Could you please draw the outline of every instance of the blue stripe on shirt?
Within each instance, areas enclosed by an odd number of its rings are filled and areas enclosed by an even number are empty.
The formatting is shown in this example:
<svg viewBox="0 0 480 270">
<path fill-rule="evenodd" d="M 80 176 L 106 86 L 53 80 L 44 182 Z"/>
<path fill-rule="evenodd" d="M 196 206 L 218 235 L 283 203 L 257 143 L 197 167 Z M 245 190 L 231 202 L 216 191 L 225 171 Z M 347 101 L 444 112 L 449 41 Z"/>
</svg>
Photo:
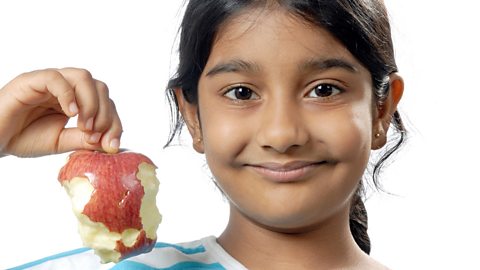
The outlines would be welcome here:
<svg viewBox="0 0 480 270">
<path fill-rule="evenodd" d="M 166 268 L 157 268 L 146 265 L 145 264 L 131 261 L 123 261 L 116 265 L 109 270 L 182 270 L 186 269 L 191 270 L 227 270 L 223 266 L 218 263 L 209 264 L 197 262 L 181 262 Z"/>
<path fill-rule="evenodd" d="M 28 263 L 12 268 L 6 270 L 21 270 L 38 265 L 50 261 L 58 259 L 65 257 L 74 255 L 90 250 L 90 248 L 81 248 L 61 253 Z M 200 244 L 199 246 L 188 248 L 177 245 L 159 242 L 155 243 L 155 249 L 169 248 L 173 248 L 185 254 L 190 255 L 205 252 L 206 250 L 204 246 Z M 215 264 L 209 265 L 202 264 L 203 268 L 199 268 L 196 263 L 191 263 L 191 265 L 182 265 L 185 263 L 180 263 L 171 267 L 178 267 L 176 268 L 164 268 L 167 269 L 215 269 L 225 269 L 219 265 L 222 268 L 205 268 L 206 266 L 211 267 L 215 267 Z M 122 263 L 126 263 L 129 264 L 135 262 L 125 261 L 116 265 L 113 269 L 138 269 L 133 267 L 131 268 L 116 268 L 117 266 L 121 267 Z M 137 268 L 140 269 L 159 269 L 157 268 L 149 268 L 149 266 L 144 266 L 148 268 Z M 190 267 L 198 267 L 196 268 L 189 268 Z M 187 268 L 181 268 L 186 266 Z M 142 267 L 141 265 L 137 267 Z"/>
<path fill-rule="evenodd" d="M 190 255 L 204 252 L 206 251 L 205 247 L 202 245 L 196 246 L 198 247 L 188 248 L 177 245 L 159 242 L 155 244 L 155 248 L 167 248 L 169 247 L 174 248 L 183 253 L 186 254 Z"/>
<path fill-rule="evenodd" d="M 88 251 L 91 248 L 80 248 L 78 249 L 73 250 L 65 252 L 64 252 L 54 255 L 38 260 L 25 264 L 12 268 L 6 269 L 9 270 L 20 270 L 35 266 L 44 263 L 48 261 L 59 259 L 65 257 L 70 256 Z"/>
</svg>

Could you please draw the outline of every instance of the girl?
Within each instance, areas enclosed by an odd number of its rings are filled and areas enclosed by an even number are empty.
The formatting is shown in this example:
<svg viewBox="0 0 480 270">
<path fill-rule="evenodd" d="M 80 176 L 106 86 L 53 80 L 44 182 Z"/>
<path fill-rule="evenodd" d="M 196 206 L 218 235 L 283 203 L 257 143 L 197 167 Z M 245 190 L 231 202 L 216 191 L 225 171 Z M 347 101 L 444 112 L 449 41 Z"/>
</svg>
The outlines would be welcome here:
<svg viewBox="0 0 480 270">
<path fill-rule="evenodd" d="M 180 245 L 158 244 L 152 252 L 119 263 L 112 269 L 386 269 L 369 256 L 370 245 L 367 233 L 366 211 L 362 201 L 362 177 L 367 169 L 371 151 L 383 148 L 387 142 L 387 133 L 391 124 L 398 136 L 392 147 L 388 148 L 373 167 L 374 184 L 383 162 L 403 143 L 405 131 L 396 107 L 403 93 L 403 80 L 397 73 L 387 15 L 382 0 L 339 0 L 335 1 L 303 0 L 268 1 L 212 0 L 191 0 L 187 6 L 181 28 L 178 73 L 169 81 L 168 92 L 174 111 L 174 128 L 167 145 L 175 138 L 185 123 L 193 139 L 193 148 L 204 155 L 217 185 L 228 199 L 230 206 L 230 219 L 223 233 L 217 238 L 213 236 Z M 102 267 L 91 251 L 81 250 L 19 267 L 70 268 L 89 269 Z M 91 143 L 106 150 L 116 149 L 118 140 L 113 144 L 104 143 L 119 136 L 119 122 L 110 102 L 103 102 L 94 108 L 110 108 L 110 117 L 99 117 L 110 122 L 93 133 L 88 121 L 80 120 L 80 129 L 90 135 L 97 134 L 101 141 L 92 139 Z M 83 89 L 66 77 L 66 81 L 73 86 L 75 95 L 81 97 L 83 92 L 100 93 L 97 88 Z M 58 102 L 67 116 L 76 114 L 75 106 L 70 110 L 60 98 Z M 83 85 L 92 85 L 92 77 L 82 77 Z M 56 85 L 47 85 L 46 89 L 55 93 Z M 31 152 L 43 154 L 43 148 Z"/>
</svg>

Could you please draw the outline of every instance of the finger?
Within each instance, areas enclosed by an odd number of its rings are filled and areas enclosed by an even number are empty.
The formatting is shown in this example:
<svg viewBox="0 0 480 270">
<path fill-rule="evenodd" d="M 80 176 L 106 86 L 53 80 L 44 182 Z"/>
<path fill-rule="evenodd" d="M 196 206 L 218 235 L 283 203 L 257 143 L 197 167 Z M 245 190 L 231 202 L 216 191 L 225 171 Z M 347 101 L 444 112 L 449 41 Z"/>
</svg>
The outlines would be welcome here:
<svg viewBox="0 0 480 270">
<path fill-rule="evenodd" d="M 88 142 L 93 144 L 98 143 L 103 135 L 103 133 L 109 129 L 113 122 L 114 116 L 116 112 L 112 103 L 108 96 L 108 88 L 106 84 L 98 80 L 95 82 L 97 90 L 99 99 L 99 106 L 95 120 L 93 128 L 92 135 L 88 138 Z"/>
<path fill-rule="evenodd" d="M 78 128 L 64 128 L 60 134 L 58 142 L 58 146 L 56 152 L 58 153 L 62 153 L 77 150 L 83 149 L 88 150 L 100 150 L 101 148 L 100 144 L 91 144 L 87 142 L 87 139 L 91 134 L 87 132 L 84 132 Z"/>
<path fill-rule="evenodd" d="M 32 105 L 37 105 L 47 101 L 51 96 L 55 97 L 62 110 L 67 116 L 72 117 L 78 114 L 78 107 L 75 96 L 75 93 L 72 87 L 65 79 L 61 73 L 53 69 L 47 69 L 45 70 L 40 70 L 22 74 L 12 81 L 13 86 L 12 89 L 19 89 L 22 91 L 11 91 L 17 100 L 23 104 Z"/>
<path fill-rule="evenodd" d="M 74 90 L 77 103 L 79 108 L 78 127 L 83 131 L 89 131 L 93 130 L 94 123 L 96 114 L 98 110 L 99 105 L 98 94 L 96 87 L 95 82 L 90 72 L 84 69 L 69 68 L 59 69 L 59 71 L 66 79 Z"/>
<path fill-rule="evenodd" d="M 115 107 L 115 104 L 110 99 L 110 106 L 112 114 L 112 124 L 109 128 L 104 134 L 101 139 L 101 143 L 103 150 L 109 153 L 114 153 L 118 152 L 120 145 L 120 141 L 123 130 L 120 118 Z"/>
<path fill-rule="evenodd" d="M 100 81 L 96 80 L 95 83 L 98 95 L 99 106 L 96 114 L 93 129 L 94 132 L 99 132 L 103 133 L 105 131 L 111 126 L 113 119 L 114 112 L 112 110 L 111 101 L 109 97 L 109 92 L 108 88 L 106 84 Z"/>
</svg>

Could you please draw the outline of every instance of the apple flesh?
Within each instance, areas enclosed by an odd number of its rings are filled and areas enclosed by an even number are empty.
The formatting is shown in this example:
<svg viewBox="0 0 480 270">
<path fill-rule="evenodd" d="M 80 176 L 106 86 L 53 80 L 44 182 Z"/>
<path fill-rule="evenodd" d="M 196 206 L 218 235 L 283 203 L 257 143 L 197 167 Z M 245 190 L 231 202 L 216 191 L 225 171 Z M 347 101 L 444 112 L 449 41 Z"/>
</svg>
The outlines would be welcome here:
<svg viewBox="0 0 480 270">
<path fill-rule="evenodd" d="M 93 151 L 82 150 L 71 153 L 67 162 L 60 171 L 58 179 L 67 192 L 71 200 L 73 211 L 78 220 L 79 232 L 85 246 L 92 248 L 101 259 L 102 263 L 118 262 L 126 258 L 151 251 L 156 243 L 156 232 L 161 220 L 161 216 L 156 206 L 156 196 L 158 192 L 159 183 L 155 173 L 156 167 L 150 159 L 142 154 L 131 152 L 122 152 L 115 154 L 110 154 Z"/>
</svg>

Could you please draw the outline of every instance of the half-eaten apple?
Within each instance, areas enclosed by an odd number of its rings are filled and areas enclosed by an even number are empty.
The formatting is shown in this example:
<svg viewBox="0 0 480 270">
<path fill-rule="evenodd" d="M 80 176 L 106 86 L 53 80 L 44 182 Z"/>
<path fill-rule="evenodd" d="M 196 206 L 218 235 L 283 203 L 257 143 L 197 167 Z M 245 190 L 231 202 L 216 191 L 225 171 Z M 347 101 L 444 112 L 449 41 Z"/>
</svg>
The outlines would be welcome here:
<svg viewBox="0 0 480 270">
<path fill-rule="evenodd" d="M 153 249 L 156 241 L 156 231 L 162 219 L 156 205 L 156 196 L 158 191 L 159 183 L 155 173 L 156 167 L 150 159 L 142 154 L 131 152 L 122 152 L 115 154 L 110 154 L 94 151 L 81 150 L 71 153 L 67 162 L 60 171 L 58 179 L 67 192 L 71 200 L 73 211 L 78 220 L 79 233 L 85 246 L 92 248 L 101 259 L 102 263 L 118 262 L 126 258 L 149 252 Z"/>
</svg>

